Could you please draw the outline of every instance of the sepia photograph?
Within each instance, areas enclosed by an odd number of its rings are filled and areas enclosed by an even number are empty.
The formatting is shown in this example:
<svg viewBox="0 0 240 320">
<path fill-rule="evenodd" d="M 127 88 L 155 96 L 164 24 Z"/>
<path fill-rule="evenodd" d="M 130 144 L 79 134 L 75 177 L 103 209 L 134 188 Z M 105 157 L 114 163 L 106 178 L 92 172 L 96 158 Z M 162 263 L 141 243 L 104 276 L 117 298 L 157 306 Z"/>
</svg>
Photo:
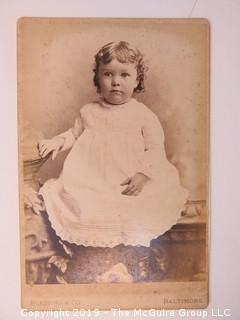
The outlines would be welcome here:
<svg viewBox="0 0 240 320">
<path fill-rule="evenodd" d="M 21 283 L 22 306 L 30 310 L 65 309 L 77 307 L 107 309 L 115 307 L 128 308 L 205 308 L 208 301 L 209 141 L 209 22 L 204 19 L 42 18 L 19 18 L 17 28 L 18 114 L 20 203 Z"/>
</svg>

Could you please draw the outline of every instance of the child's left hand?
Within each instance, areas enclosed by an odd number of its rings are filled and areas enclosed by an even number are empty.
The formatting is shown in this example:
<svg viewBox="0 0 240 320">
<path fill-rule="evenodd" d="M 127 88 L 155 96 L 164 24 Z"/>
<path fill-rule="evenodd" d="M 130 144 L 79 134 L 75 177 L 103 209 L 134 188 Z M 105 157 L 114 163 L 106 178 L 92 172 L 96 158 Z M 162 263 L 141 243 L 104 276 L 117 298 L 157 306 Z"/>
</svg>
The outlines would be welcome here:
<svg viewBox="0 0 240 320">
<path fill-rule="evenodd" d="M 127 185 L 127 186 L 122 192 L 123 195 L 137 196 L 142 190 L 142 189 L 146 183 L 150 178 L 145 175 L 142 173 L 137 173 L 132 177 L 127 179 L 121 183 L 121 186 Z"/>
</svg>

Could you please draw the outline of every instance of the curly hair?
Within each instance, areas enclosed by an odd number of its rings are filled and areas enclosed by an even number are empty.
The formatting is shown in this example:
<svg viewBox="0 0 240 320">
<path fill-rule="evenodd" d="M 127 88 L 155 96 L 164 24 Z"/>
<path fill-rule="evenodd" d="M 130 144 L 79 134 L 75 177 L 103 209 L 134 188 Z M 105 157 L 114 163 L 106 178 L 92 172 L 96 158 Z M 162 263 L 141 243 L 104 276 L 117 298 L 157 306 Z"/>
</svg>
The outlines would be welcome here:
<svg viewBox="0 0 240 320">
<path fill-rule="evenodd" d="M 95 65 L 93 70 L 94 74 L 93 82 L 99 93 L 100 89 L 98 79 L 98 73 L 100 62 L 104 64 L 110 63 L 113 59 L 117 59 L 120 63 L 132 63 L 136 65 L 137 76 L 138 84 L 134 91 L 135 92 L 144 92 L 144 85 L 145 73 L 147 69 L 146 63 L 144 62 L 142 53 L 136 48 L 132 46 L 126 41 L 121 41 L 119 42 L 111 42 L 105 45 L 99 50 L 95 56 Z"/>
</svg>

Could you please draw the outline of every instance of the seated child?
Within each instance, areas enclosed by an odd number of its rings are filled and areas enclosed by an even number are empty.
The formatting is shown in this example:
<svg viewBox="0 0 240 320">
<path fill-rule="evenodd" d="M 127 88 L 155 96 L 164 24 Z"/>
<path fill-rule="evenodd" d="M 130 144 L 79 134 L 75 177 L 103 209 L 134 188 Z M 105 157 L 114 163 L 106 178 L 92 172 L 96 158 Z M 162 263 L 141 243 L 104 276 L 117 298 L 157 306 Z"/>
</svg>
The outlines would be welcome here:
<svg viewBox="0 0 240 320">
<path fill-rule="evenodd" d="M 98 100 L 87 104 L 82 107 L 73 127 L 67 131 L 49 140 L 44 140 L 39 143 L 39 150 L 42 157 L 52 152 L 52 159 L 60 151 L 72 148 L 65 161 L 59 178 L 48 180 L 41 189 L 40 193 L 43 197 L 50 222 L 58 235 L 62 240 L 79 245 L 89 246 L 112 247 L 120 244 L 149 246 L 151 240 L 166 232 L 178 219 L 187 197 L 187 191 L 181 186 L 176 168 L 167 160 L 164 147 L 164 134 L 158 118 L 150 109 L 132 97 L 134 92 L 140 92 L 144 90 L 144 77 L 146 68 L 140 51 L 124 41 L 105 44 L 95 56 L 94 83 L 100 96 Z"/>
</svg>

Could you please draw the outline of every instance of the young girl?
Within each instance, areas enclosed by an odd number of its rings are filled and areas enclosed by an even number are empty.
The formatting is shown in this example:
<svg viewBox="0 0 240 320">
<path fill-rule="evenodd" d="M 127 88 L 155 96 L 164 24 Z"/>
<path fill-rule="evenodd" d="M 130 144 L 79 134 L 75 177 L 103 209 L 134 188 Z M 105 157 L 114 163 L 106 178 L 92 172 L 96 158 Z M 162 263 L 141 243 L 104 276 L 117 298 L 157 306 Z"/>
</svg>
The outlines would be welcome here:
<svg viewBox="0 0 240 320">
<path fill-rule="evenodd" d="M 52 152 L 52 160 L 59 151 L 71 148 L 59 178 L 48 180 L 41 189 L 40 193 L 43 197 L 50 221 L 57 234 L 62 240 L 79 245 L 90 246 L 112 247 L 120 244 L 149 246 L 151 240 L 157 237 L 169 229 L 178 219 L 185 203 L 187 194 L 180 184 L 177 170 L 166 158 L 164 146 L 164 136 L 162 128 L 156 115 L 142 103 L 138 102 L 132 96 L 134 92 L 140 92 L 144 90 L 145 66 L 141 52 L 124 41 L 110 43 L 102 47 L 95 56 L 94 83 L 100 96 L 99 100 L 87 104 L 82 107 L 73 127 L 67 131 L 49 140 L 44 140 L 39 143 L 39 150 L 42 157 Z"/>
</svg>

